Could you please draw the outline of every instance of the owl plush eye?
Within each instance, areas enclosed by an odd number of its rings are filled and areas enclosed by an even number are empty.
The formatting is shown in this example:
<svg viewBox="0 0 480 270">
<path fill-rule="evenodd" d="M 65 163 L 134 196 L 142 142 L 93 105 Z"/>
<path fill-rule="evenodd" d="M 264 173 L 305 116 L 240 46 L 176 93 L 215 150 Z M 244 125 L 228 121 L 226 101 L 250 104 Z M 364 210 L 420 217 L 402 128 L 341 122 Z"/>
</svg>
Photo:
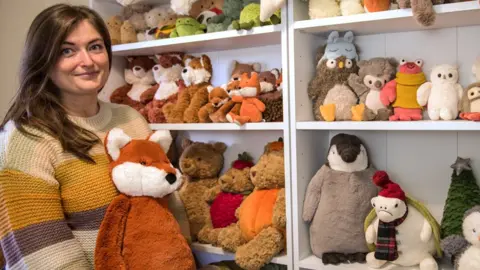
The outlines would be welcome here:
<svg viewBox="0 0 480 270">
<path fill-rule="evenodd" d="M 418 58 L 415 62 L 416 65 L 420 67 L 423 65 L 423 61 L 419 59 Z"/>
<path fill-rule="evenodd" d="M 336 62 L 337 64 L 336 60 L 332 59 L 330 60 L 328 60 L 326 64 L 328 68 L 335 68 L 336 66 Z"/>
<path fill-rule="evenodd" d="M 353 65 L 353 61 L 349 59 L 347 59 L 345 63 L 346 68 L 351 68 Z"/>
</svg>

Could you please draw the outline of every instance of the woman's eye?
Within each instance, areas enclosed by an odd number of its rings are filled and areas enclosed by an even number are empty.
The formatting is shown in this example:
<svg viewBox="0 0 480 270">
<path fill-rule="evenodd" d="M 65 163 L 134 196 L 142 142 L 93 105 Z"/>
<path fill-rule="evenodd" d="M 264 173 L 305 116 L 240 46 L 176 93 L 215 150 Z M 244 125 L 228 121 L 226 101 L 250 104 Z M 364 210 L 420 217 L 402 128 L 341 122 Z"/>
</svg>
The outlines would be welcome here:
<svg viewBox="0 0 480 270">
<path fill-rule="evenodd" d="M 98 51 L 103 49 L 103 46 L 99 44 L 96 44 L 91 46 L 91 50 L 97 50 Z"/>
<path fill-rule="evenodd" d="M 73 50 L 69 48 L 63 48 L 61 52 L 63 56 L 71 56 L 69 55 L 73 54 Z"/>
</svg>

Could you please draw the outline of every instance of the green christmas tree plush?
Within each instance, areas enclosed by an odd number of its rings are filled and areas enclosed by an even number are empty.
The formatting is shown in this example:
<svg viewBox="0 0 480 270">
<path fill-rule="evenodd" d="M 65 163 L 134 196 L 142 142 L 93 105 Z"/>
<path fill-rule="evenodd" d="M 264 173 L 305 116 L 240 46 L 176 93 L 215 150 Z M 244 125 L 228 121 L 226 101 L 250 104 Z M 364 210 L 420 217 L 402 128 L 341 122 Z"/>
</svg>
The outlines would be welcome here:
<svg viewBox="0 0 480 270">
<path fill-rule="evenodd" d="M 458 235 L 462 236 L 462 222 L 465 211 L 480 203 L 480 189 L 477 183 L 474 175 L 469 163 L 470 159 L 469 158 L 465 159 L 458 157 L 457 158 L 456 162 L 450 167 L 453 168 L 452 179 L 444 208 L 441 224 L 441 238 L 443 239 L 448 236 L 453 235 Z"/>
</svg>

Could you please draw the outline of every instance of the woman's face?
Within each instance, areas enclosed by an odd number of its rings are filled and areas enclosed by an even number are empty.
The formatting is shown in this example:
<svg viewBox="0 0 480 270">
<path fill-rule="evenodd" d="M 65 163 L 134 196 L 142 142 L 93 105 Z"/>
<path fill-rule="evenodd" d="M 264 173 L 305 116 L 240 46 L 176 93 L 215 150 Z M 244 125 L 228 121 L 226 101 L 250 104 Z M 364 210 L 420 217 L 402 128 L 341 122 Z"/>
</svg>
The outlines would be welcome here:
<svg viewBox="0 0 480 270">
<path fill-rule="evenodd" d="M 61 89 L 62 94 L 77 95 L 96 95 L 99 90 L 104 86 L 108 78 L 109 72 L 109 58 L 102 37 L 88 21 L 84 20 L 77 25 L 64 41 L 61 49 L 61 53 L 50 75 L 51 80 Z"/>
</svg>

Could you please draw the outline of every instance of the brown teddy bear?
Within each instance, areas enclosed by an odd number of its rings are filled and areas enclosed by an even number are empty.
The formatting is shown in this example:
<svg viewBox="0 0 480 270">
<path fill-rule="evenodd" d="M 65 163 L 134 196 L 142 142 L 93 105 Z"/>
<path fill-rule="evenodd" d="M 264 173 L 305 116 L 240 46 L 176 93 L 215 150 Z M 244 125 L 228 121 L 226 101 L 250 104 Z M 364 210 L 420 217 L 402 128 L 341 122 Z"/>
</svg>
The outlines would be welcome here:
<svg viewBox="0 0 480 270">
<path fill-rule="evenodd" d="M 220 187 L 218 179 L 218 175 L 224 167 L 224 153 L 227 147 L 226 143 L 220 142 L 211 143 L 193 142 L 185 137 L 182 142 L 182 147 L 183 151 L 179 161 L 180 168 L 185 178 L 185 181 L 179 192 L 181 198 L 184 204 L 189 222 L 192 241 L 196 241 L 199 231 L 207 224 L 211 223 L 210 219 L 209 206 L 205 197 L 213 192 L 220 193 Z"/>
<path fill-rule="evenodd" d="M 120 40 L 122 44 L 133 43 L 138 42 L 137 35 L 134 25 L 129 21 L 127 20 L 125 21 L 124 21 L 121 27 L 120 34 L 121 32 L 121 40 Z"/>
<path fill-rule="evenodd" d="M 359 68 L 358 75 L 354 73 L 350 74 L 348 81 L 349 86 L 357 93 L 360 99 L 360 104 L 365 104 L 365 108 L 364 115 L 362 120 L 367 120 L 388 121 L 392 111 L 382 103 L 380 99 L 380 92 L 385 84 L 395 78 L 398 62 L 395 58 L 387 58 L 377 57 L 369 60 L 360 60 L 358 63 Z"/>
<path fill-rule="evenodd" d="M 400 9 L 404 9 L 411 8 L 412 10 L 413 16 L 418 23 L 423 26 L 429 26 L 433 25 L 436 19 L 436 15 L 434 10 L 433 5 L 443 4 L 447 1 L 443 0 L 422 0 L 418 1 L 412 0 L 414 1 L 408 0 L 397 0 Z M 458 2 L 461 0 L 449 0 L 448 2 Z"/>
<path fill-rule="evenodd" d="M 136 57 L 127 57 L 128 62 L 127 67 L 124 72 L 124 77 L 127 84 L 114 90 L 110 97 L 110 102 L 120 104 L 128 105 L 139 111 L 146 105 L 142 102 L 148 94 L 147 90 L 151 88 L 155 83 L 155 81 L 152 69 L 155 63 L 149 56 L 138 56 Z"/>
<path fill-rule="evenodd" d="M 116 45 L 121 43 L 121 30 L 123 22 L 120 16 L 112 16 L 106 21 L 108 31 L 109 31 L 111 42 L 112 45 Z"/>
<path fill-rule="evenodd" d="M 182 76 L 186 89 L 179 94 L 177 102 L 175 104 L 171 103 L 166 104 L 163 108 L 163 112 L 168 123 L 199 123 L 198 114 L 199 109 L 208 102 L 208 92 L 207 88 L 210 84 L 212 73 L 212 67 L 210 59 L 208 56 L 203 54 L 201 57 L 195 57 L 191 55 L 184 55 L 184 63 L 185 67 L 182 72 Z"/>
<path fill-rule="evenodd" d="M 221 229 L 237 222 L 238 220 L 235 214 L 236 211 L 244 199 L 254 188 L 253 184 L 250 179 L 250 168 L 254 165 L 252 157 L 246 152 L 238 155 L 238 159 L 233 162 L 231 168 L 219 178 L 221 193 L 212 192 L 206 196 L 207 202 L 211 203 L 210 207 L 211 223 L 207 224 L 198 234 L 199 242 L 217 245 L 218 235 Z"/>
<path fill-rule="evenodd" d="M 235 261 L 241 267 L 248 270 L 259 269 L 267 263 L 276 255 L 282 251 L 286 245 L 286 223 L 285 198 L 284 147 L 283 140 L 279 138 L 279 141 L 271 142 L 266 145 L 263 153 L 256 165 L 251 168 L 250 173 L 250 178 L 255 187 L 254 191 L 244 199 L 241 205 L 237 210 L 238 222 L 227 227 L 221 230 L 218 236 L 218 242 L 223 249 L 230 251 L 235 252 Z"/>
</svg>

